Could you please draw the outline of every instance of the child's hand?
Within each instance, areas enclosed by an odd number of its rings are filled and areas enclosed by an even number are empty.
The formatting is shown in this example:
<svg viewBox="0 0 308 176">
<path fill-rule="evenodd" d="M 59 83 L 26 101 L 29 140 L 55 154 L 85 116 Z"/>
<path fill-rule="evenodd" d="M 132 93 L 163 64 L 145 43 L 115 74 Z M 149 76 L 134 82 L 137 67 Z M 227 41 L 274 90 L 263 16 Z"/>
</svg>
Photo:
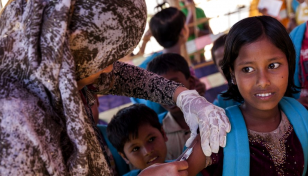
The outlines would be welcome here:
<svg viewBox="0 0 308 176">
<path fill-rule="evenodd" d="M 188 163 L 185 161 L 176 161 L 174 162 L 168 163 L 154 164 L 144 169 L 138 176 L 154 176 L 158 175 L 163 176 L 171 176 L 169 175 L 176 176 L 187 176 L 188 174 L 187 169 L 188 167 Z"/>
<path fill-rule="evenodd" d="M 185 3 L 186 8 L 189 10 L 193 11 L 195 7 L 194 1 L 190 0 L 186 0 Z"/>
<path fill-rule="evenodd" d="M 201 79 L 198 79 L 198 78 L 194 76 L 195 82 L 195 89 L 199 94 L 200 96 L 204 96 L 204 95 L 206 91 L 206 87 L 204 83 L 199 80 Z"/>
<path fill-rule="evenodd" d="M 148 29 L 145 33 L 143 37 L 144 42 L 145 41 L 149 41 L 152 36 L 152 33 L 150 29 Z"/>
<path fill-rule="evenodd" d="M 186 146 L 189 146 L 197 135 L 197 130 L 199 126 L 199 128 L 201 139 L 201 144 L 203 152 L 206 156 L 210 156 L 212 152 L 217 154 L 220 146 L 225 148 L 226 142 L 226 133 L 230 132 L 231 128 L 230 123 L 223 109 L 216 106 L 210 103 L 203 97 L 199 95 L 197 91 L 193 90 L 186 90 L 182 92 L 177 96 L 176 105 L 182 110 L 186 122 L 190 128 L 191 132 L 191 137 L 186 141 Z"/>
<path fill-rule="evenodd" d="M 264 9 L 258 9 L 260 13 L 262 13 L 264 15 L 269 16 L 267 8 L 262 8 Z"/>
</svg>

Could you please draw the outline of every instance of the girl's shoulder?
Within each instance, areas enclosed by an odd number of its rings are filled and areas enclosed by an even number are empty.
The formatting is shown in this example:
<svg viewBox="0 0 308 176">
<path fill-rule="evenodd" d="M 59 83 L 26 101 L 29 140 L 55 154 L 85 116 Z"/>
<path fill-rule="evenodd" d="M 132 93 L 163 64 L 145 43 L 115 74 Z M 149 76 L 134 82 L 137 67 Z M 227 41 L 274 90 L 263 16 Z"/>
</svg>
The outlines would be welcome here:
<svg viewBox="0 0 308 176">
<path fill-rule="evenodd" d="M 280 145 L 280 140 L 271 141 L 267 141 L 270 137 L 266 133 L 262 141 L 260 135 L 261 134 L 255 134 L 256 138 L 249 138 L 248 131 L 246 127 L 244 119 L 240 110 L 238 106 L 233 106 L 226 109 L 226 113 L 229 118 L 232 128 L 231 132 L 227 134 L 227 144 L 224 150 L 224 164 L 223 170 L 229 173 L 236 173 L 240 172 L 240 175 L 250 175 L 249 167 L 251 171 L 260 172 L 258 167 L 250 165 L 250 160 L 258 161 L 258 158 L 263 157 L 265 149 L 261 146 L 277 146 L 275 145 L 271 145 L 275 143 Z M 288 152 L 295 151 L 300 153 L 293 153 L 289 156 L 298 156 L 294 162 L 299 163 L 303 163 L 305 160 L 305 164 L 301 165 L 307 166 L 306 160 L 307 162 L 308 151 L 305 146 L 308 146 L 308 120 L 307 116 L 308 112 L 296 99 L 285 97 L 280 101 L 279 105 L 281 109 L 284 113 L 285 117 L 282 121 L 281 128 L 276 129 L 279 131 L 280 129 L 279 135 L 281 135 L 276 138 L 286 139 L 285 141 L 290 143 L 294 143 L 295 139 L 297 139 L 296 146 L 302 145 L 303 151 L 295 150 L 288 150 Z M 266 153 L 271 156 L 270 158 L 274 156 L 276 158 L 284 158 L 283 152 L 275 153 L 270 150 Z M 287 145 L 283 145 L 281 149 L 276 151 L 283 151 Z M 226 162 L 234 159 L 235 162 Z M 256 155 L 256 153 L 260 153 L 262 155 Z M 302 169 L 296 168 L 296 170 L 301 170 Z M 276 137 L 275 136 L 270 138 L 272 139 Z M 235 163 L 242 163 L 239 165 Z M 291 158 L 287 158 L 288 161 Z M 256 151 L 251 153 L 251 151 Z M 258 149 L 262 148 L 262 150 Z M 249 158 L 254 157 L 256 158 Z"/>
</svg>

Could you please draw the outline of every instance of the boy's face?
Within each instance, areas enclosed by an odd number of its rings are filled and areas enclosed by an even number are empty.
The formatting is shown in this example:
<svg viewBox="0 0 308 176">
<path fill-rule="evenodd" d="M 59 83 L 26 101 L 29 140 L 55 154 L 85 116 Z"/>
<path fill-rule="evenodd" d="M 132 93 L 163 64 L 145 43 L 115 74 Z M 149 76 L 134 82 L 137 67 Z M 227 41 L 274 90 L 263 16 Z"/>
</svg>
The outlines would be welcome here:
<svg viewBox="0 0 308 176">
<path fill-rule="evenodd" d="M 216 49 L 214 53 L 215 57 L 216 65 L 219 71 L 222 75 L 224 75 L 220 65 L 221 65 L 222 59 L 223 61 L 224 51 L 224 46 L 219 47 L 218 49 Z"/>
<path fill-rule="evenodd" d="M 149 124 L 140 125 L 140 126 L 138 130 L 138 136 L 137 138 L 125 143 L 124 148 L 125 157 L 121 152 L 120 154 L 126 161 L 128 160 L 129 162 L 139 169 L 143 169 L 153 164 L 158 163 L 164 163 L 167 152 L 166 144 L 167 138 L 164 132 L 164 130 L 163 133 Z"/>
<path fill-rule="evenodd" d="M 173 71 L 171 70 L 164 74 L 159 75 L 169 80 L 171 80 L 176 82 L 181 83 L 188 89 L 195 89 L 195 81 L 193 77 L 189 77 L 188 80 L 183 73 L 179 71 Z M 172 114 L 178 113 L 182 113 L 180 109 L 176 106 L 161 105 Z"/>
<path fill-rule="evenodd" d="M 267 39 L 268 38 L 263 37 L 255 42 L 245 45 L 240 48 L 239 54 L 234 63 L 234 69 L 235 81 L 238 87 L 240 93 L 245 100 L 244 106 L 252 112 L 251 110 L 260 111 L 271 110 L 277 107 L 279 102 L 284 95 L 286 91 L 288 84 L 288 78 L 289 74 L 288 63 L 286 55 L 278 48 Z"/>
</svg>

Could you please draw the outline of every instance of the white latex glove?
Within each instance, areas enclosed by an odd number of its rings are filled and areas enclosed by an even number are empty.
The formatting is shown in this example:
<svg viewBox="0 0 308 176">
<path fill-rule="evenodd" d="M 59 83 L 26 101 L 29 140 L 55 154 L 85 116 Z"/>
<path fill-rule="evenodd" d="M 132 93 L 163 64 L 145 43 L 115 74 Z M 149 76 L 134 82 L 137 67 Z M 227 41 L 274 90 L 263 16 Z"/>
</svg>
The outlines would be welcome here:
<svg viewBox="0 0 308 176">
<path fill-rule="evenodd" d="M 200 96 L 196 90 L 185 90 L 178 95 L 176 103 L 178 107 L 182 110 L 186 122 L 190 128 L 191 132 L 191 137 L 187 140 L 186 145 L 188 148 L 196 136 L 198 127 L 199 127 L 199 130 L 201 138 L 201 145 L 203 152 L 206 156 L 210 156 L 212 152 L 217 154 L 220 146 L 225 148 L 226 142 L 226 133 L 230 132 L 231 126 L 229 120 L 225 114 L 225 110 L 208 102 L 204 97 Z"/>
</svg>

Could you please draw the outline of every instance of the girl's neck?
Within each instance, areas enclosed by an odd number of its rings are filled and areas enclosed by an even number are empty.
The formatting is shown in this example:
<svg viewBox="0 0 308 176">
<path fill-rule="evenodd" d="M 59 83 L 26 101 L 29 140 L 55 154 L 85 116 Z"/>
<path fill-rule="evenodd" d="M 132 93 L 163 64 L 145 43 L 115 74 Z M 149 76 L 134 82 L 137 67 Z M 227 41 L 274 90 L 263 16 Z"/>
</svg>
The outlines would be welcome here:
<svg viewBox="0 0 308 176">
<path fill-rule="evenodd" d="M 174 53 L 181 54 L 181 48 L 182 42 L 179 40 L 175 45 L 169 48 L 164 48 L 163 52 L 164 54 L 167 53 Z"/>
<path fill-rule="evenodd" d="M 281 121 L 281 113 L 279 108 L 278 105 L 274 108 L 270 110 L 262 110 L 254 109 L 250 107 L 245 105 L 245 102 L 240 108 L 242 112 L 247 128 L 248 129 L 259 132 L 269 132 L 273 131 L 278 128 L 279 125 Z"/>
</svg>

